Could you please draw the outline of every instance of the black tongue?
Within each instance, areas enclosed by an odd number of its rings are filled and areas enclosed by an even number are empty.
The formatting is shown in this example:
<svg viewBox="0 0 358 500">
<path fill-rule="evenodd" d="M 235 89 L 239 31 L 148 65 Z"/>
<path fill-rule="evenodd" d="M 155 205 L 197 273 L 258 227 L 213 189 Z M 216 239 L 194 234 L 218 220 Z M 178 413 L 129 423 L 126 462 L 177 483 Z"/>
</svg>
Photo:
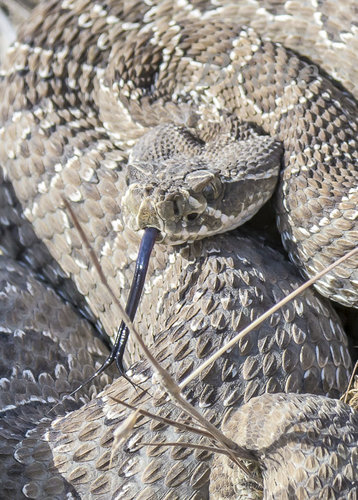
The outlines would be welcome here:
<svg viewBox="0 0 358 500">
<path fill-rule="evenodd" d="M 150 257 L 154 244 L 159 232 L 156 228 L 149 227 L 145 229 L 141 242 L 136 263 L 134 274 L 125 310 L 131 320 L 134 319 L 141 296 L 147 272 Z M 125 348 L 129 335 L 129 331 L 124 322 L 122 321 L 119 328 L 115 344 L 111 353 L 116 362 L 120 374 L 124 373 L 123 359 Z"/>
<path fill-rule="evenodd" d="M 146 228 L 141 241 L 133 279 L 125 310 L 132 321 L 134 319 L 143 288 L 148 267 L 150 256 L 156 239 L 159 233 L 158 229 L 152 228 Z M 88 384 L 95 378 L 102 373 L 115 361 L 121 375 L 134 385 L 124 373 L 123 358 L 126 344 L 128 339 L 129 331 L 124 322 L 122 321 L 118 331 L 115 343 L 108 357 L 102 365 L 93 375 L 83 382 L 80 386 L 70 393 L 68 397 L 72 396 Z M 59 403 L 58 403 L 51 409 L 53 410 Z M 71 207 L 69 209 L 72 215 Z"/>
</svg>

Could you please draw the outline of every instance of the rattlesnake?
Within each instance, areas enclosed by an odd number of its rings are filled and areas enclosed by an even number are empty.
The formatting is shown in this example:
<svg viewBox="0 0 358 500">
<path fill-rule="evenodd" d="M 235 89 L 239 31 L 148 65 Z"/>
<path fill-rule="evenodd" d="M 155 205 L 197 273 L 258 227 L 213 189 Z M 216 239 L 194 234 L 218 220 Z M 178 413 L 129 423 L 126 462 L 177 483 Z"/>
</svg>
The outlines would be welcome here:
<svg viewBox="0 0 358 500">
<path fill-rule="evenodd" d="M 126 288 L 139 240 L 135 231 L 123 223 L 118 193 L 128 194 L 125 171 L 128 158 L 138 173 L 146 170 L 132 145 L 141 145 L 158 123 L 171 123 L 175 133 L 189 134 L 200 150 L 216 139 L 234 143 L 239 133 L 255 135 L 262 132 L 241 131 L 236 114 L 254 123 L 283 142 L 285 167 L 278 192 L 280 228 L 288 251 L 308 276 L 325 264 L 329 255 L 333 258 L 355 245 L 356 109 L 352 98 L 280 45 L 264 42 L 249 28 L 240 28 L 240 9 L 224 2 L 148 2 L 144 3 L 67 1 L 48 1 L 23 30 L 2 71 L 1 163 L 29 220 L 54 257 L 86 297 L 94 318 L 99 318 L 108 333 L 113 334 L 118 323 L 117 310 L 101 285 L 63 206 L 62 193 L 75 205 L 75 210 L 90 239 L 115 294 Z M 56 300 L 48 285 L 36 284 L 30 271 L 5 259 L 1 262 L 4 282 L 15 281 L 3 297 L 4 334 L 15 328 L 15 337 L 7 337 L 10 348 L 21 355 L 24 339 L 35 330 L 44 330 L 35 355 L 27 354 L 24 370 L 8 368 L 3 382 L 6 405 L 4 423 L 6 492 L 36 498 L 63 498 L 67 492 L 87 496 L 139 498 L 139 494 L 158 497 L 204 498 L 208 493 L 209 457 L 179 449 L 174 452 L 131 450 L 143 431 L 139 430 L 110 463 L 108 450 L 114 429 L 125 413 L 111 396 L 144 399 L 120 379 L 104 395 L 77 412 L 51 424 L 47 417 L 38 423 L 56 392 L 70 392 L 69 377 L 74 386 L 89 373 L 79 374 L 72 365 L 81 341 L 75 333 L 59 332 L 56 340 L 46 304 Z M 151 275 L 141 306 L 139 326 L 160 359 L 180 379 L 235 331 L 298 284 L 299 278 L 282 257 L 244 235 L 217 236 L 172 248 L 157 244 L 152 262 Z M 312 292 L 305 292 L 305 298 L 296 300 L 204 373 L 199 383 L 190 385 L 186 392 L 191 401 L 206 407 L 211 419 L 222 419 L 227 406 L 237 407 L 264 392 L 307 392 L 337 396 L 347 384 L 351 367 L 345 335 L 331 306 Z M 241 442 L 249 457 L 264 463 L 266 497 L 292 496 L 292 489 L 312 495 L 326 483 L 329 495 L 356 498 L 357 416 L 349 407 L 324 397 L 268 395 L 248 403 L 228 420 L 231 431 L 236 418 L 249 434 L 251 425 L 244 422 L 256 406 L 263 415 L 279 404 L 282 415 L 291 421 L 298 406 L 313 423 L 309 440 L 325 419 L 333 420 L 327 439 L 320 434 L 315 442 L 316 460 L 306 463 L 300 450 L 290 451 L 293 464 L 304 463 L 296 478 L 287 466 L 292 484 L 277 484 L 269 466 L 271 438 L 266 430 L 262 436 L 269 439 L 260 451 L 252 447 L 252 437 Z M 3 211 L 8 250 L 22 251 L 27 261 L 49 281 L 71 288 L 38 240 L 31 249 L 35 237 L 26 221 L 18 217 L 18 205 L 11 187 L 4 183 L 2 189 L 11 205 Z M 352 260 L 319 283 L 318 290 L 346 304 L 356 305 L 356 261 Z M 332 208 L 325 187 L 328 173 L 314 175 L 304 182 L 299 170 L 315 162 L 330 161 L 337 204 Z M 224 464 L 225 476 L 221 474 L 222 460 L 215 458 L 210 486 L 213 497 L 218 498 L 222 476 L 229 496 L 233 496 L 230 467 Z M 50 376 L 34 390 L 35 376 L 29 372 L 33 361 L 61 381 L 54 384 Z M 132 367 L 133 379 L 147 387 L 152 382 L 149 368 L 142 364 Z M 58 342 L 68 352 L 47 367 L 46 358 Z M 346 435 L 328 460 L 325 454 L 339 434 Z M 21 242 L 14 245 L 11 237 L 14 218 Z M 212 209 L 226 223 L 230 216 L 217 207 Z M 156 222 L 152 212 L 139 207 L 151 224 Z M 314 188 L 324 190 L 319 200 L 310 200 Z M 301 183 L 309 183 L 308 198 L 302 199 Z M 316 480 L 307 479 L 307 469 L 319 470 Z M 339 171 L 343 160 L 347 167 L 343 182 Z M 29 422 L 23 422 L 22 410 L 32 413 Z M 175 414 L 167 402 L 159 411 Z M 168 161 L 165 140 L 159 150 Z M 286 193 L 293 182 L 295 198 Z M 188 218 L 185 230 L 194 238 Z M 268 427 L 280 422 L 268 417 Z M 153 436 L 145 427 L 146 440 Z M 321 113 L 314 127 L 315 112 Z M 337 191 L 342 183 L 344 197 Z M 134 217 L 140 228 L 142 218 Z M 330 125 L 326 118 L 335 115 Z"/>
</svg>

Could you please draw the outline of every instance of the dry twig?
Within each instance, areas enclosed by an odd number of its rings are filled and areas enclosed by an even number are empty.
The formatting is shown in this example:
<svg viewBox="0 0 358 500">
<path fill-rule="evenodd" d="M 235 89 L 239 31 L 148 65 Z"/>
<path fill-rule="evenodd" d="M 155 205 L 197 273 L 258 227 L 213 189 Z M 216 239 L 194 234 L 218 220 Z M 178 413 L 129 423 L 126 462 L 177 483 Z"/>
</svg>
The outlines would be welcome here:
<svg viewBox="0 0 358 500">
<path fill-rule="evenodd" d="M 207 447 L 190 443 L 176 442 L 141 443 L 150 446 L 184 446 L 205 449 L 227 455 L 237 464 L 244 473 L 251 477 L 249 470 L 239 459 L 253 460 L 251 453 L 240 447 L 236 443 L 229 439 L 218 429 L 206 419 L 181 394 L 182 389 L 208 366 L 216 360 L 236 343 L 260 324 L 271 315 L 305 290 L 323 276 L 347 259 L 358 253 L 358 247 L 349 252 L 302 285 L 259 317 L 207 360 L 181 383 L 178 385 L 165 369 L 161 366 L 143 341 L 140 335 L 109 285 L 96 256 L 68 201 L 64 200 L 65 205 L 87 249 L 102 282 L 110 294 L 130 332 L 135 338 L 146 359 L 150 362 L 158 378 L 159 382 L 171 399 L 203 428 L 195 427 L 168 419 L 163 418 L 112 397 L 115 400 L 133 410 L 134 414 L 130 415 L 121 426 L 116 433 L 117 444 L 111 455 L 111 461 L 114 452 L 131 431 L 139 414 L 147 416 L 156 420 L 160 420 L 180 428 L 193 432 L 199 433 L 213 439 L 222 446 L 216 447 Z"/>
</svg>

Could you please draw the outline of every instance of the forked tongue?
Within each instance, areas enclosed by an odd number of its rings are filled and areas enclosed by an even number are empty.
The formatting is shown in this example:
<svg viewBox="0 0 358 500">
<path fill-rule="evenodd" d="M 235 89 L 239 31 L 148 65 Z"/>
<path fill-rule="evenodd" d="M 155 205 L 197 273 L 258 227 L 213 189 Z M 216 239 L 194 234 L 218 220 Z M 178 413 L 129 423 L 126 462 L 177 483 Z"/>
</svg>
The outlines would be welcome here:
<svg viewBox="0 0 358 500">
<path fill-rule="evenodd" d="M 150 257 L 156 238 L 159 233 L 157 229 L 150 227 L 145 229 L 141 242 L 136 262 L 134 275 L 125 310 L 130 319 L 133 321 L 141 296 L 147 272 Z M 112 348 L 111 352 L 105 361 L 97 371 L 72 392 L 67 397 L 72 396 L 102 373 L 115 361 L 121 376 L 127 379 L 132 385 L 137 386 L 124 373 L 123 359 L 125 348 L 129 334 L 129 330 L 122 319 L 117 335 L 115 343 Z M 81 235 L 85 236 L 77 221 L 74 223 L 79 229 Z M 58 403 L 49 411 L 52 411 L 60 403 Z M 71 215 L 74 213 L 70 207 Z"/>
<path fill-rule="evenodd" d="M 148 268 L 150 256 L 156 239 L 160 230 L 150 227 L 145 229 L 141 242 L 136 262 L 134 275 L 125 310 L 132 322 L 134 318 L 141 296 Z M 126 344 L 128 339 L 129 331 L 122 319 L 117 335 L 115 343 L 108 357 L 98 370 L 78 387 L 65 397 L 71 397 L 102 373 L 115 361 L 121 375 L 130 382 L 134 386 L 138 385 L 134 383 L 124 374 L 123 359 Z M 81 238 L 85 245 L 99 274 L 105 278 L 92 248 L 67 198 L 63 198 L 63 202 L 69 213 L 75 226 L 79 233 Z M 52 412 L 56 407 L 60 405 L 61 400 L 52 407 L 48 413 Z"/>
<path fill-rule="evenodd" d="M 132 322 L 134 319 L 141 296 L 145 281 L 150 257 L 156 238 L 159 232 L 156 228 L 148 227 L 144 231 L 138 254 L 133 278 L 125 309 L 125 310 Z M 124 370 L 123 363 L 123 359 L 125 348 L 129 334 L 128 328 L 123 320 L 122 320 L 117 334 L 116 341 L 113 347 L 111 355 L 115 360 L 120 374 L 123 375 Z"/>
</svg>

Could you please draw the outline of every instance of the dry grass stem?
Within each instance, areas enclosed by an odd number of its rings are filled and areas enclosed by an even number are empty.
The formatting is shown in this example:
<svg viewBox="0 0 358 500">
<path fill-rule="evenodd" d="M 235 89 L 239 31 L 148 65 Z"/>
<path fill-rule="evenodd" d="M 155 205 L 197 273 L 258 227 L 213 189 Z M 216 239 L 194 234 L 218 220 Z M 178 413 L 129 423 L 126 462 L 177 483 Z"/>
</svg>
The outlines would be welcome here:
<svg viewBox="0 0 358 500">
<path fill-rule="evenodd" d="M 292 300 L 313 284 L 319 279 L 346 260 L 358 253 L 358 246 L 324 269 L 284 298 L 264 313 L 261 315 L 232 339 L 219 349 L 209 358 L 204 362 L 179 384 L 180 389 L 184 388 L 205 369 L 239 341 L 268 318 L 275 312 Z"/>
<path fill-rule="evenodd" d="M 96 255 L 77 218 L 69 202 L 63 197 L 64 204 L 71 216 L 75 227 L 78 231 L 85 245 L 102 283 L 110 294 L 114 303 L 117 307 L 120 315 L 124 321 L 143 352 L 144 356 L 150 363 L 156 373 L 157 373 L 159 382 L 176 404 L 197 421 L 203 428 L 207 430 L 213 439 L 218 441 L 227 451 L 231 458 L 242 471 L 250 477 L 250 473 L 246 466 L 238 460 L 238 457 L 249 460 L 253 458 L 251 454 L 246 450 L 237 446 L 235 442 L 227 438 L 223 433 L 207 420 L 187 401 L 181 395 L 181 389 L 175 381 L 169 374 L 157 361 L 143 341 L 140 335 L 109 285 L 100 265 Z"/>
<path fill-rule="evenodd" d="M 196 444 L 194 443 L 181 441 L 173 442 L 160 442 L 162 441 L 145 442 L 141 441 L 140 444 L 143 445 L 153 447 L 157 446 L 174 447 L 182 447 L 186 448 L 197 449 L 210 452 L 211 453 L 218 453 L 230 457 L 230 455 L 225 449 Z"/>
<path fill-rule="evenodd" d="M 135 337 L 140 336 L 135 327 L 132 321 L 131 321 L 124 308 L 121 304 L 109 285 L 105 276 L 95 253 L 73 210 L 70 204 L 66 198 L 63 198 L 63 201 L 67 210 L 68 210 L 71 216 L 73 223 L 86 247 L 92 262 L 94 266 L 97 271 L 99 276 L 102 283 L 110 294 L 119 311 L 121 317 L 126 324 L 129 330 Z"/>
<path fill-rule="evenodd" d="M 212 438 L 212 435 L 204 429 L 199 428 L 179 421 L 172 420 L 167 417 L 163 417 L 145 410 L 140 407 L 136 407 L 111 395 L 109 397 L 116 402 L 134 411 L 138 411 L 142 415 L 151 419 L 157 421 L 166 425 L 170 425 L 179 429 L 180 430 L 191 432 L 208 438 Z"/>
<path fill-rule="evenodd" d="M 358 362 L 357 360 L 353 369 L 348 386 L 345 392 L 341 397 L 340 400 L 351 405 L 354 409 L 358 411 Z"/>
<path fill-rule="evenodd" d="M 217 428 L 202 416 L 200 412 L 189 403 L 181 394 L 182 389 L 209 365 L 214 362 L 225 352 L 246 335 L 263 322 L 267 318 L 318 280 L 325 274 L 333 269 L 347 259 L 358 253 L 358 247 L 349 252 L 306 282 L 255 320 L 246 328 L 220 349 L 182 382 L 178 385 L 165 369 L 161 366 L 148 348 L 109 285 L 96 256 L 68 201 L 64 198 L 64 203 L 70 214 L 76 228 L 79 232 L 102 282 L 110 294 L 122 318 L 140 347 L 145 358 L 149 361 L 157 375 L 159 383 L 166 391 L 171 399 L 204 429 L 188 426 L 184 429 L 203 434 L 221 444 L 222 447 L 204 447 L 206 449 L 227 455 L 249 477 L 255 481 L 247 468 L 240 459 L 254 460 L 251 453 L 240 447 L 236 443 L 229 439 Z M 135 411 L 120 427 L 115 434 L 116 443 L 112 452 L 111 461 L 113 453 L 132 430 L 139 414 L 158 420 L 159 419 L 182 429 L 184 424 L 159 417 L 139 408 L 134 407 L 119 400 L 117 401 Z M 159 442 L 157 443 L 142 443 L 151 446 L 179 446 L 202 447 L 202 445 L 196 445 L 192 443 L 171 443 Z"/>
<path fill-rule="evenodd" d="M 129 438 L 137 421 L 139 414 L 139 410 L 137 410 L 128 416 L 120 426 L 116 428 L 113 434 L 114 436 L 113 446 L 111 450 L 110 464 L 111 466 L 114 454 L 119 448 L 123 442 Z"/>
</svg>

